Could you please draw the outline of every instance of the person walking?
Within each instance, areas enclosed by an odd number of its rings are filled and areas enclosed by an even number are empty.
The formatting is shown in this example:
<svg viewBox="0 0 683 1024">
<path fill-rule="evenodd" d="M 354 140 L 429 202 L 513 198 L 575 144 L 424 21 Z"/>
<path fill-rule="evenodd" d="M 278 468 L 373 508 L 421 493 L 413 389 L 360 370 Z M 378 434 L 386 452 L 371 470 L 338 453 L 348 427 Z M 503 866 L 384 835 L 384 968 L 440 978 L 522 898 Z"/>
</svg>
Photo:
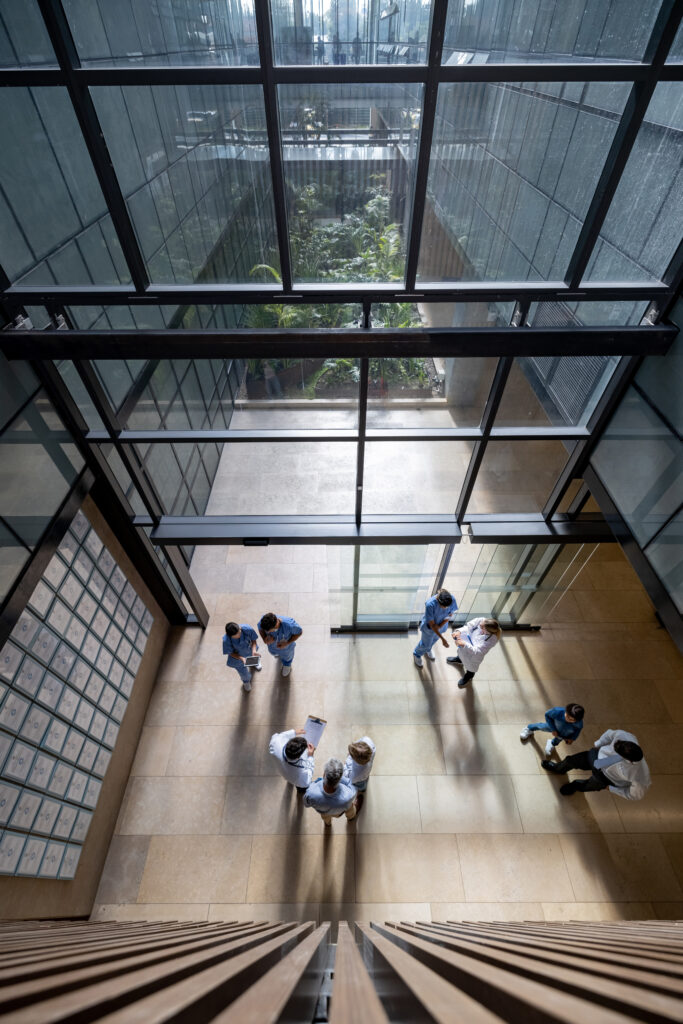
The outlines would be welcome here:
<svg viewBox="0 0 683 1024">
<path fill-rule="evenodd" d="M 344 765 L 343 780 L 355 787 L 357 794 L 357 812 L 361 809 L 364 799 L 364 794 L 367 788 L 368 781 L 372 768 L 376 751 L 375 744 L 369 736 L 365 736 L 348 745 L 348 755 Z"/>
<path fill-rule="evenodd" d="M 462 664 L 465 669 L 463 677 L 458 683 L 458 688 L 465 688 L 473 678 L 485 656 L 499 641 L 501 634 L 501 627 L 496 619 L 479 617 L 471 620 L 463 627 L 453 632 L 452 636 L 459 650 L 458 655 L 447 657 L 447 662 L 451 664 Z"/>
<path fill-rule="evenodd" d="M 228 622 L 225 627 L 225 633 L 222 639 L 222 646 L 223 654 L 227 656 L 227 665 L 235 670 L 241 678 L 244 691 L 249 692 L 252 686 L 251 681 L 251 667 L 257 671 L 261 671 L 262 665 L 259 657 L 258 662 L 252 666 L 247 666 L 246 661 L 247 657 L 256 657 L 258 652 L 257 633 L 253 628 L 245 624 L 240 625 L 234 622 Z"/>
<path fill-rule="evenodd" d="M 536 731 L 551 732 L 552 736 L 547 741 L 544 749 L 546 756 L 550 756 L 554 748 L 563 740 L 570 745 L 577 739 L 582 729 L 585 710 L 579 703 L 571 702 L 564 707 L 560 706 L 550 708 L 545 714 L 545 722 L 529 723 L 520 733 L 520 740 L 525 741 Z"/>
<path fill-rule="evenodd" d="M 343 780 L 343 765 L 338 759 L 332 758 L 325 765 L 322 777 L 309 785 L 303 799 L 305 805 L 314 809 L 320 814 L 326 827 L 330 827 L 332 817 L 341 817 L 344 813 L 349 820 L 354 818 L 357 810 L 356 803 L 356 789 Z"/>
<path fill-rule="evenodd" d="M 457 604 L 450 592 L 442 588 L 426 602 L 424 614 L 419 626 L 421 633 L 420 639 L 413 652 L 415 664 L 419 668 L 423 667 L 422 655 L 425 655 L 431 662 L 437 659 L 432 650 L 438 639 L 447 649 L 450 645 L 442 635 L 447 628 L 450 615 L 457 610 Z"/>
<path fill-rule="evenodd" d="M 287 677 L 290 673 L 295 651 L 296 642 L 302 635 L 303 631 L 300 625 L 292 618 L 284 616 L 280 619 L 272 612 L 266 612 L 257 625 L 260 636 L 273 657 L 280 660 L 282 666 L 281 671 L 282 676 Z"/>
<path fill-rule="evenodd" d="M 562 774 L 574 769 L 588 770 L 592 773 L 589 778 L 565 783 L 560 788 L 560 793 L 565 796 L 578 792 L 587 792 L 608 789 L 614 794 L 629 800 L 641 800 L 651 784 L 649 769 L 635 735 L 623 730 L 608 730 L 595 741 L 592 749 L 567 756 L 559 762 L 544 760 L 540 763 L 546 771 Z"/>
<path fill-rule="evenodd" d="M 314 757 L 315 747 L 305 739 L 305 730 L 302 728 L 297 730 L 292 729 L 279 733 L 274 734 L 271 738 L 269 746 L 269 752 L 274 759 L 278 771 L 287 782 L 296 786 L 299 793 L 304 793 L 312 780 L 314 768 Z"/>
</svg>

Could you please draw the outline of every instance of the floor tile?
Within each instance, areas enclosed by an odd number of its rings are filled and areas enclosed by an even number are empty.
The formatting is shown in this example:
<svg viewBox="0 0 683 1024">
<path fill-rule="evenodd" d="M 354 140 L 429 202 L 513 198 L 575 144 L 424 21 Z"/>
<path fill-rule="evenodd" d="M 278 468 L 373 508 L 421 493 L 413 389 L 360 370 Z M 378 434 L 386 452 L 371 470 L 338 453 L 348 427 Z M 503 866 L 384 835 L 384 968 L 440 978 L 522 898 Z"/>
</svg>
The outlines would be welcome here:
<svg viewBox="0 0 683 1024">
<path fill-rule="evenodd" d="M 442 724 L 440 728 L 447 774 L 525 774 L 538 775 L 542 772 L 540 761 L 544 755 L 531 743 L 521 743 L 519 736 L 520 729 L 515 725 L 493 725 L 475 723 L 471 726 L 460 724 Z"/>
<path fill-rule="evenodd" d="M 356 841 L 356 902 L 430 902 L 441 899 L 458 900 L 464 897 L 459 865 L 458 850 L 454 835 L 358 835 Z"/>
<path fill-rule="evenodd" d="M 176 902 L 199 903 L 220 902 L 231 903 L 245 901 L 252 843 L 252 837 L 205 835 L 152 836 L 138 897 L 140 902 L 155 903 Z"/>
<path fill-rule="evenodd" d="M 683 902 L 654 902 L 652 905 L 654 909 L 654 914 L 656 918 L 666 920 L 674 920 L 678 921 L 683 920 Z"/>
<path fill-rule="evenodd" d="M 132 903 L 136 901 L 148 851 L 150 840 L 150 836 L 131 836 L 113 835 L 96 896 L 96 904 L 121 904 Z"/>
<path fill-rule="evenodd" d="M 346 833 L 351 824 L 344 817 L 334 820 L 330 829 L 323 835 L 323 823 L 319 820 L 320 834 L 297 836 L 270 835 L 254 837 L 246 900 L 252 902 L 276 902 L 285 895 L 294 902 L 342 902 L 351 898 L 354 892 L 354 835 Z M 307 814 L 316 815 L 309 808 Z"/>
<path fill-rule="evenodd" d="M 676 878 L 660 838 L 656 836 L 615 835 L 602 837 L 589 835 L 575 836 L 559 836 L 576 900 L 589 902 L 604 901 L 679 900 L 683 895 L 680 884 Z"/>
<path fill-rule="evenodd" d="M 181 903 L 125 904 L 101 904 L 95 903 L 89 919 L 94 922 L 103 921 L 143 921 L 147 922 L 164 921 L 206 921 L 209 907 L 208 903 L 200 904 Z"/>
<path fill-rule="evenodd" d="M 436 922 L 459 921 L 468 921 L 472 922 L 485 921 L 493 922 L 510 921 L 543 921 L 542 903 L 536 902 L 503 903 L 499 902 L 468 902 L 446 903 L 432 902 L 431 907 L 431 919 Z"/>
<path fill-rule="evenodd" d="M 683 890 L 683 835 L 679 834 L 664 834 L 661 838 L 668 857 L 680 884 Z"/>
<path fill-rule="evenodd" d="M 661 775 L 654 777 L 652 784 L 645 797 L 638 801 L 630 801 L 616 796 L 615 799 L 625 831 L 629 833 L 683 833 L 683 775 Z"/>
<path fill-rule="evenodd" d="M 166 769 L 175 733 L 175 726 L 145 726 L 142 731 L 133 765 L 131 769 L 131 776 L 162 776 L 166 773 Z"/>
<path fill-rule="evenodd" d="M 438 727 L 423 725 L 383 725 L 373 724 L 370 731 L 371 737 L 376 745 L 376 753 L 373 765 L 373 775 L 444 774 L 445 766 Z M 362 726 L 358 722 L 351 730 L 354 735 L 359 736 L 363 734 Z"/>
<path fill-rule="evenodd" d="M 296 788 L 288 784 L 278 775 L 249 777 L 233 777 L 228 779 L 220 829 L 220 833 L 237 835 L 296 834 L 320 834 L 320 818 L 304 806 L 302 797 L 298 795 Z"/>
<path fill-rule="evenodd" d="M 120 826 L 120 835 L 176 835 L 215 834 L 219 832 L 226 782 L 225 778 L 199 778 L 183 777 L 171 778 L 140 777 L 131 779 L 129 799 Z"/>
<path fill-rule="evenodd" d="M 423 833 L 517 833 L 523 831 L 510 777 L 503 775 L 481 775 L 463 776 L 417 776 L 422 829 Z"/>
<path fill-rule="evenodd" d="M 356 819 L 356 834 L 374 834 L 419 833 L 421 829 L 420 809 L 416 776 L 382 775 L 372 775 L 365 797 L 362 808 Z"/>
<path fill-rule="evenodd" d="M 517 776 L 513 779 L 515 794 L 524 832 L 533 834 L 548 833 L 611 833 L 625 831 L 616 805 L 620 798 L 612 796 L 611 792 L 577 793 L 570 797 L 561 796 L 559 788 L 566 777 L 552 778 L 544 773 L 544 777 Z"/>
<path fill-rule="evenodd" d="M 245 922 L 251 921 L 255 923 L 262 922 L 297 921 L 313 921 L 317 924 L 319 920 L 319 905 L 315 903 L 223 903 L 211 904 L 208 909 L 208 921 L 226 922 L 234 920 Z"/>
<path fill-rule="evenodd" d="M 534 902 L 543 900 L 551 891 L 559 901 L 569 901 L 575 898 L 564 861 L 559 836 L 540 834 L 536 835 L 458 835 L 458 843 L 465 895 L 468 901 L 485 902 Z"/>
<path fill-rule="evenodd" d="M 644 920 L 653 919 L 655 915 L 652 902 L 629 902 L 625 903 L 597 902 L 590 903 L 582 902 L 561 903 L 553 902 L 543 902 L 542 906 L 545 920 L 549 922 L 560 921 L 579 921 Z"/>
</svg>

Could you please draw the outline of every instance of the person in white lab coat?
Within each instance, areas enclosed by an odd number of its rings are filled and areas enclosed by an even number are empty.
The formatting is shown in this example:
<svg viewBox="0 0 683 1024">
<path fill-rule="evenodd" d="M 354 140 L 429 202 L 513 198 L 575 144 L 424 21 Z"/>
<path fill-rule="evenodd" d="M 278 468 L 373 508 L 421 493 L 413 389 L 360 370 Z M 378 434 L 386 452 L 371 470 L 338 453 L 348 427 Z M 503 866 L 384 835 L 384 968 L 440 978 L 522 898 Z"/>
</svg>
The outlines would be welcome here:
<svg viewBox="0 0 683 1024">
<path fill-rule="evenodd" d="M 275 760 L 278 771 L 286 781 L 296 786 L 299 792 L 303 793 L 311 783 L 314 769 L 314 757 L 315 747 L 306 740 L 303 729 L 296 730 L 292 729 L 272 735 L 269 746 L 269 752 Z"/>
<path fill-rule="evenodd" d="M 453 632 L 452 636 L 458 648 L 458 655 L 446 658 L 447 662 L 453 664 L 461 664 L 466 669 L 463 677 L 458 683 L 458 688 L 464 688 L 472 680 L 484 657 L 499 641 L 501 634 L 501 628 L 496 619 L 480 617 L 471 620 L 459 629 Z"/>
<path fill-rule="evenodd" d="M 545 770 L 561 775 L 573 769 L 589 770 L 592 774 L 589 778 L 570 782 L 560 786 L 561 795 L 568 796 L 578 791 L 583 792 L 608 789 L 614 794 L 629 800 L 641 800 L 651 783 L 649 769 L 635 735 L 623 730 L 606 730 L 596 741 L 592 749 L 567 756 L 559 762 L 544 760 L 540 763 Z"/>
</svg>

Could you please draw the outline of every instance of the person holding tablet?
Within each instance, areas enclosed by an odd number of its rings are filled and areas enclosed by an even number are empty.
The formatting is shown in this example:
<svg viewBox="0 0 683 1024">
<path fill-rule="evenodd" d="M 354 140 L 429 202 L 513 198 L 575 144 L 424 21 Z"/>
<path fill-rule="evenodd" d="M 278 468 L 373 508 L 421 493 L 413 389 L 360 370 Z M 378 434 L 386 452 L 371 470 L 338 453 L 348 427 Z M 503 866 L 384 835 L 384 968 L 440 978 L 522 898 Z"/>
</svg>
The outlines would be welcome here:
<svg viewBox="0 0 683 1024">
<path fill-rule="evenodd" d="M 251 689 L 251 668 L 261 672 L 261 662 L 258 653 L 257 633 L 253 628 L 245 624 L 240 625 L 234 622 L 228 622 L 225 627 L 225 633 L 222 639 L 222 646 L 223 654 L 227 656 L 227 665 L 235 670 L 241 678 L 244 691 L 248 693 Z"/>
</svg>

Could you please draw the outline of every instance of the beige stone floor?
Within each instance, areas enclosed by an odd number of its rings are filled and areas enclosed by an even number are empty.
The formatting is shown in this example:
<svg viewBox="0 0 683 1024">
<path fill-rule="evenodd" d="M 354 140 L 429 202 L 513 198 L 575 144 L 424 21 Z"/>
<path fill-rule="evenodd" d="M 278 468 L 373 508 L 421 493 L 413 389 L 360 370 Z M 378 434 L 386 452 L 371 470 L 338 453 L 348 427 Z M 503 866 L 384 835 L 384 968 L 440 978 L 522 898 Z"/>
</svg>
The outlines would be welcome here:
<svg viewBox="0 0 683 1024">
<path fill-rule="evenodd" d="M 472 688 L 462 692 L 441 648 L 436 663 L 418 672 L 410 655 L 416 636 L 331 637 L 326 550 L 320 547 L 214 548 L 197 551 L 192 569 L 212 615 L 208 630 L 175 630 L 158 677 L 93 912 L 93 919 L 368 919 L 372 918 L 559 919 L 683 917 L 683 663 L 666 633 L 658 627 L 648 600 L 616 545 L 604 545 L 595 554 L 539 634 L 509 633 L 485 661 Z M 591 742 L 607 727 L 625 727 L 638 735 L 653 773 L 653 785 L 643 802 L 631 803 L 605 792 L 561 798 L 558 781 L 541 770 L 542 741 L 521 745 L 518 735 L 524 723 L 541 719 L 546 707 L 576 699 L 587 706 L 584 740 Z M 307 713 L 321 714 L 329 723 L 317 756 L 317 768 L 361 734 L 370 733 L 378 747 L 365 807 L 356 821 L 336 820 L 326 836 L 321 821 L 274 772 L 266 750 L 271 732 L 303 724 Z M 305 629 L 288 682 L 281 679 L 267 652 L 251 693 L 244 696 L 237 676 L 226 668 L 219 644 L 227 618 L 251 622 L 270 609 L 295 616 Z"/>
</svg>

